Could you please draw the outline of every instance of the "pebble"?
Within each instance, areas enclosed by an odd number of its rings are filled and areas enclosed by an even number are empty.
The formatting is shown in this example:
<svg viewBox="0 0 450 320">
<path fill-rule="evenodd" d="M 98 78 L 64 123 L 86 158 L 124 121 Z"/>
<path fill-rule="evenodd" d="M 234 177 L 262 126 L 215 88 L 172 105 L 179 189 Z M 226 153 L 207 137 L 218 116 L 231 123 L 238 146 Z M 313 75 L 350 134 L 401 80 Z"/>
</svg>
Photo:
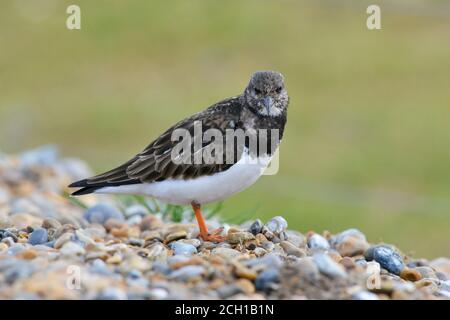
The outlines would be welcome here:
<svg viewBox="0 0 450 320">
<path fill-rule="evenodd" d="M 420 273 L 422 278 L 427 278 L 438 279 L 435 272 L 434 271 L 431 267 L 423 266 L 419 266 L 421 267 L 415 267 L 414 269 Z"/>
<path fill-rule="evenodd" d="M 192 245 L 193 246 L 196 248 L 200 247 L 202 243 L 199 239 L 182 239 L 177 241 L 180 242 Z"/>
<path fill-rule="evenodd" d="M 378 296 L 375 294 L 369 291 L 360 291 L 352 295 L 352 298 L 356 300 L 379 300 Z"/>
<path fill-rule="evenodd" d="M 258 274 L 254 271 L 242 265 L 238 264 L 235 267 L 234 273 L 235 273 L 237 277 L 242 278 L 244 278 L 252 281 L 256 279 L 257 275 Z"/>
<path fill-rule="evenodd" d="M 68 232 L 63 234 L 55 241 L 54 246 L 55 249 L 59 249 L 67 242 L 73 240 L 74 234 Z"/>
<path fill-rule="evenodd" d="M 59 229 L 57 228 L 61 227 L 61 223 L 55 219 L 49 218 L 45 218 L 42 223 L 42 227 L 46 229 L 52 229 L 50 228 Z"/>
<path fill-rule="evenodd" d="M 225 259 L 232 259 L 237 257 L 241 255 L 242 254 L 238 251 L 234 249 L 227 248 L 221 247 L 217 247 L 212 250 L 211 254 L 220 256 L 221 257 Z"/>
<path fill-rule="evenodd" d="M 184 230 L 180 230 L 182 231 L 176 231 L 178 232 L 171 233 L 166 237 L 166 241 L 169 242 L 180 239 L 186 238 L 187 236 L 187 232 Z"/>
<path fill-rule="evenodd" d="M 267 227 L 269 231 L 275 234 L 279 234 L 287 229 L 288 225 L 286 220 L 282 217 L 281 216 L 277 216 L 271 219 L 266 223 L 266 227 Z"/>
<path fill-rule="evenodd" d="M 312 234 L 308 239 L 308 247 L 313 250 L 326 250 L 330 249 L 330 246 L 328 241 L 322 236 L 318 234 Z"/>
<path fill-rule="evenodd" d="M 140 224 L 140 228 L 142 231 L 149 230 L 154 230 L 163 226 L 163 222 L 157 217 L 153 215 L 149 215 L 142 218 Z"/>
<path fill-rule="evenodd" d="M 282 241 L 280 244 L 283 249 L 286 253 L 286 254 L 291 255 L 298 257 L 302 257 L 306 255 L 306 252 L 305 252 L 288 241 Z"/>
<path fill-rule="evenodd" d="M 262 232 L 263 224 L 261 220 L 259 218 L 252 223 L 248 229 L 248 231 L 254 235 L 256 235 Z"/>
<path fill-rule="evenodd" d="M 111 287 L 107 288 L 106 288 L 97 296 L 97 300 L 126 300 L 127 298 L 127 294 L 122 290 L 117 288 Z"/>
<path fill-rule="evenodd" d="M 85 250 L 83 247 L 76 243 L 72 241 L 68 241 L 70 242 L 66 242 L 62 247 L 61 246 L 60 253 L 66 256 L 74 256 L 83 255 L 85 254 Z"/>
<path fill-rule="evenodd" d="M 180 280 L 181 281 L 186 281 L 194 279 L 192 278 L 197 278 L 202 276 L 205 272 L 206 271 L 204 267 L 203 266 L 193 265 L 190 265 L 183 267 L 176 270 L 170 273 L 169 277 L 172 279 Z"/>
<path fill-rule="evenodd" d="M 265 291 L 270 290 L 275 288 L 274 284 L 278 283 L 280 279 L 280 275 L 278 270 L 274 269 L 267 269 L 260 273 L 257 277 L 255 281 L 255 286 L 257 290 Z"/>
<path fill-rule="evenodd" d="M 120 221 L 124 221 L 124 217 L 120 211 L 115 207 L 109 204 L 103 203 L 99 203 L 87 209 L 84 215 L 84 218 L 91 223 L 105 224 L 108 219 L 115 219 Z"/>
<path fill-rule="evenodd" d="M 220 287 L 216 290 L 218 294 L 221 299 L 225 299 L 230 297 L 239 293 L 241 293 L 241 287 L 235 284 L 231 284 L 227 285 L 224 285 Z"/>
<path fill-rule="evenodd" d="M 246 241 L 255 239 L 255 237 L 252 233 L 243 231 L 237 231 L 239 232 L 234 232 L 229 234 L 227 237 L 227 241 L 232 244 L 242 243 Z"/>
<path fill-rule="evenodd" d="M 295 263 L 296 268 L 305 279 L 312 283 L 316 282 L 320 277 L 320 272 L 317 266 L 312 257 L 305 257 L 297 260 Z"/>
<path fill-rule="evenodd" d="M 0 254 L 1 254 L 7 251 L 9 247 L 8 246 L 6 243 L 0 242 Z"/>
<path fill-rule="evenodd" d="M 151 299 L 158 300 L 162 300 L 167 298 L 169 294 L 167 290 L 162 288 L 154 288 L 149 291 L 149 295 Z"/>
<path fill-rule="evenodd" d="M 52 145 L 46 145 L 22 153 L 20 156 L 20 162 L 22 167 L 39 166 L 47 166 L 51 165 L 55 163 L 58 157 L 58 151 L 56 147 Z"/>
<path fill-rule="evenodd" d="M 402 258 L 399 253 L 395 251 L 392 247 L 385 245 L 377 245 L 370 248 L 363 254 L 368 262 L 374 260 L 380 264 L 383 268 L 396 275 L 400 275 L 400 271 L 401 272 L 405 266 Z"/>
<path fill-rule="evenodd" d="M 196 253 L 197 253 L 197 251 L 196 247 L 190 244 L 178 241 L 176 242 L 172 242 L 170 245 L 171 249 L 173 250 L 175 255 L 183 255 L 190 256 Z"/>
<path fill-rule="evenodd" d="M 450 278 L 450 259 L 445 257 L 442 257 L 435 259 L 430 262 L 430 267 L 434 268 L 436 271 L 441 273 L 445 274 L 447 278 Z"/>
<path fill-rule="evenodd" d="M 94 259 L 96 260 L 93 260 L 89 268 L 89 271 L 93 273 L 103 275 L 108 276 L 112 274 L 112 272 L 107 266 L 103 260 L 99 259 Z"/>
<path fill-rule="evenodd" d="M 8 251 L 6 252 L 10 255 L 15 255 L 19 253 L 25 249 L 23 245 L 18 243 L 12 243 L 9 247 Z"/>
<path fill-rule="evenodd" d="M 148 254 L 147 258 L 152 261 L 166 261 L 166 260 L 168 256 L 168 251 L 166 247 L 162 244 L 160 243 L 156 243 L 148 247 Z"/>
<path fill-rule="evenodd" d="M 125 209 L 124 212 L 125 217 L 128 218 L 135 216 L 140 216 L 141 218 L 149 214 L 148 210 L 145 206 L 138 204 L 133 204 Z"/>
<path fill-rule="evenodd" d="M 35 245 L 42 244 L 48 241 L 48 233 L 46 229 L 42 228 L 37 228 L 31 233 L 28 239 L 28 243 Z"/>
<path fill-rule="evenodd" d="M 304 235 L 298 232 L 297 232 L 289 230 L 286 232 L 287 240 L 288 241 L 297 247 L 304 247 L 306 244 L 306 239 Z"/>
<path fill-rule="evenodd" d="M 351 257 L 357 255 L 363 254 L 369 247 L 369 245 L 364 234 L 356 229 L 349 229 L 343 232 L 342 232 L 331 239 L 331 244 L 332 242 L 334 248 L 339 252 L 341 256 L 349 256 Z"/>
<path fill-rule="evenodd" d="M 347 274 L 342 266 L 340 265 L 327 255 L 328 254 L 322 253 L 317 253 L 313 255 L 313 257 L 314 261 L 318 268 L 321 273 L 331 278 L 343 278 L 347 276 Z"/>
<path fill-rule="evenodd" d="M 259 247 L 258 247 L 253 250 L 253 253 L 258 257 L 265 256 L 263 255 L 267 254 L 267 250 L 263 248 Z"/>
<path fill-rule="evenodd" d="M 422 277 L 421 273 L 417 270 L 412 268 L 405 267 L 401 270 L 400 275 L 400 277 L 403 279 L 414 282 L 420 280 Z"/>
</svg>

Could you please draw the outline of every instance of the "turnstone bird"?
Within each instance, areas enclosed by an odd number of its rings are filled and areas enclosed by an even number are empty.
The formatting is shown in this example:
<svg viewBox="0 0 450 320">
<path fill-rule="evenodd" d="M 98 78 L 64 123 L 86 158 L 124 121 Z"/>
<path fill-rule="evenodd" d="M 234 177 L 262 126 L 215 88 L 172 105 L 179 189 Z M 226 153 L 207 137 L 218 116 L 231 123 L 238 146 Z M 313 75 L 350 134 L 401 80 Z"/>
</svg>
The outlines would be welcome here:
<svg viewBox="0 0 450 320">
<path fill-rule="evenodd" d="M 248 85 L 242 94 L 219 102 L 175 124 L 147 146 L 144 150 L 121 166 L 99 175 L 72 183 L 69 187 L 81 188 L 71 195 L 77 196 L 92 193 L 136 194 L 150 196 L 170 204 L 192 205 L 199 227 L 201 238 L 210 241 L 223 241 L 218 232 L 209 233 L 204 219 L 201 213 L 201 205 L 222 200 L 252 185 L 262 174 L 269 163 L 281 140 L 286 122 L 289 99 L 282 74 L 274 71 L 258 71 L 252 75 Z"/>
</svg>

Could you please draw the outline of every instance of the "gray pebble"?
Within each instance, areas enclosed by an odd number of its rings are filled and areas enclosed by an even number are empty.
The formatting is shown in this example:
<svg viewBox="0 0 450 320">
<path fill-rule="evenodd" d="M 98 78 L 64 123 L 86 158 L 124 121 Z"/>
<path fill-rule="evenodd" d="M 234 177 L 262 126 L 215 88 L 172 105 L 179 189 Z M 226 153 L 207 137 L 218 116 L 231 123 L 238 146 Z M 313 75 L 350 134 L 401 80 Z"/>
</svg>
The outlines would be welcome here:
<svg viewBox="0 0 450 320">
<path fill-rule="evenodd" d="M 330 249 L 330 245 L 326 239 L 322 236 L 318 234 L 314 234 L 308 238 L 308 247 L 313 250 L 328 250 Z"/>
<path fill-rule="evenodd" d="M 369 291 L 360 291 L 352 295 L 352 298 L 356 300 L 379 300 L 378 296 L 375 294 Z"/>
<path fill-rule="evenodd" d="M 115 207 L 109 204 L 104 203 L 100 203 L 93 206 L 86 210 L 84 214 L 84 218 L 91 223 L 104 224 L 107 220 L 113 218 L 122 221 L 124 220 L 122 213 Z"/>
<path fill-rule="evenodd" d="M 140 216 L 141 218 L 145 216 L 150 213 L 149 212 L 148 210 L 145 206 L 138 204 L 133 204 L 125 209 L 124 213 L 127 218 L 129 218 L 135 216 Z"/>
<path fill-rule="evenodd" d="M 275 288 L 274 284 L 278 283 L 280 279 L 280 275 L 278 270 L 276 269 L 267 269 L 260 273 L 257 277 L 255 281 L 255 286 L 257 290 L 266 291 L 270 290 Z"/>
<path fill-rule="evenodd" d="M 152 265 L 152 271 L 165 275 L 166 275 L 170 274 L 172 270 L 171 269 L 168 265 L 169 264 L 162 262 L 158 261 L 154 261 Z"/>
<path fill-rule="evenodd" d="M 203 275 L 205 273 L 205 269 L 203 266 L 193 265 L 188 265 L 173 271 L 169 276 L 172 279 L 174 279 L 182 281 L 187 281 L 193 278 L 199 277 Z"/>
<path fill-rule="evenodd" d="M 291 242 L 293 244 L 297 247 L 301 247 L 305 246 L 306 240 L 305 236 L 299 232 L 288 230 L 287 232 L 286 230 L 287 241 Z"/>
<path fill-rule="evenodd" d="M 24 279 L 30 277 L 33 273 L 35 269 L 32 264 L 29 263 L 19 262 L 12 267 L 7 269 L 4 273 L 4 277 L 5 281 L 9 284 L 11 284 L 20 279 Z"/>
<path fill-rule="evenodd" d="M 62 255 L 69 256 L 73 256 L 84 255 L 85 253 L 85 251 L 83 247 L 77 243 L 72 241 L 68 241 L 70 242 L 67 242 L 61 247 L 60 252 Z"/>
<path fill-rule="evenodd" d="M 265 255 L 265 256 L 257 258 L 250 259 L 243 262 L 243 264 L 249 267 L 253 267 L 261 265 L 265 268 L 279 269 L 282 266 L 283 262 L 280 257 L 280 256 L 274 253 L 269 253 Z"/>
<path fill-rule="evenodd" d="M 286 220 L 282 217 L 281 216 L 277 216 L 271 219 L 266 223 L 266 227 L 267 227 L 269 231 L 273 232 L 275 234 L 279 234 L 287 229 L 288 225 Z"/>
<path fill-rule="evenodd" d="M 96 259 L 94 260 L 93 260 L 88 270 L 92 273 L 97 274 L 108 276 L 112 274 L 112 271 L 109 269 L 104 261 L 100 259 Z"/>
<path fill-rule="evenodd" d="M 0 239 L 2 240 L 9 237 L 15 242 L 17 242 L 18 238 L 17 237 L 14 233 L 9 230 L 0 230 Z"/>
<path fill-rule="evenodd" d="M 343 278 L 347 276 L 347 275 L 343 267 L 339 264 L 334 261 L 331 257 L 324 253 L 317 253 L 313 255 L 313 257 L 314 261 L 318 268 L 320 272 L 327 276 L 331 278 Z"/>
<path fill-rule="evenodd" d="M 162 288 L 154 288 L 149 291 L 149 297 L 150 299 L 159 300 L 165 299 L 167 298 L 169 294 L 167 290 Z"/>
<path fill-rule="evenodd" d="M 391 247 L 387 245 L 379 245 L 369 248 L 364 254 L 366 260 L 370 261 L 374 260 L 379 263 L 381 267 L 394 274 L 398 276 L 405 266 L 402 258 L 398 252 Z"/>
<path fill-rule="evenodd" d="M 190 256 L 196 253 L 197 253 L 197 251 L 196 247 L 190 244 L 181 242 L 179 241 L 175 241 L 177 242 L 172 242 L 170 245 L 171 249 L 173 250 L 175 255 L 183 255 Z"/>
<path fill-rule="evenodd" d="M 56 147 L 52 145 L 47 145 L 31 150 L 25 152 L 20 155 L 20 163 L 22 167 L 37 166 L 39 165 L 46 166 L 54 164 L 58 158 L 58 151 Z"/>
<path fill-rule="evenodd" d="M 28 239 L 28 243 L 34 245 L 46 243 L 48 240 L 48 233 L 46 229 L 42 228 L 37 228 L 31 233 Z"/>
<path fill-rule="evenodd" d="M 166 247 L 163 244 L 159 243 L 154 243 L 148 247 L 149 252 L 147 258 L 152 261 L 164 261 L 166 260 L 168 255 L 168 251 Z"/>
<path fill-rule="evenodd" d="M 129 224 L 132 225 L 136 225 L 141 223 L 142 219 L 142 217 L 138 215 L 134 215 L 130 217 L 125 221 Z"/>
<path fill-rule="evenodd" d="M 25 249 L 23 245 L 18 243 L 13 243 L 8 249 L 7 253 L 10 255 L 15 255 L 15 254 L 19 253 Z"/>
<path fill-rule="evenodd" d="M 218 288 L 217 291 L 218 294 L 221 299 L 225 299 L 237 294 L 241 292 L 241 288 L 238 286 L 234 284 L 229 284 L 231 285 L 224 285 Z"/>
<path fill-rule="evenodd" d="M 263 222 L 262 224 L 261 220 L 257 219 L 252 223 L 248 229 L 248 231 L 255 235 L 261 233 L 263 226 Z"/>
<path fill-rule="evenodd" d="M 238 251 L 230 248 L 220 247 L 216 247 L 218 248 L 214 248 L 211 252 L 213 255 L 217 255 L 223 257 L 221 258 L 230 259 L 240 256 L 242 254 Z"/>
<path fill-rule="evenodd" d="M 123 291 L 120 289 L 112 287 L 108 287 L 110 288 L 105 288 L 97 297 L 96 299 L 101 300 L 126 300 L 127 298 L 127 294 Z"/>
</svg>

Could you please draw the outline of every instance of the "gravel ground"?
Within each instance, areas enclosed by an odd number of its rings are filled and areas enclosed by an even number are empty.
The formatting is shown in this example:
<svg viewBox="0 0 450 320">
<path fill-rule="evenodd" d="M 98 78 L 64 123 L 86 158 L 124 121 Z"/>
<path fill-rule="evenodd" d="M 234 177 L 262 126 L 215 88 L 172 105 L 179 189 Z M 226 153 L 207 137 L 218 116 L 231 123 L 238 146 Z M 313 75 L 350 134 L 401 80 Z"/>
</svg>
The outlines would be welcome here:
<svg viewBox="0 0 450 320">
<path fill-rule="evenodd" d="M 57 150 L 49 145 L 17 155 L 0 155 L 0 299 L 365 299 L 450 299 L 450 259 L 443 257 L 430 261 L 406 256 L 397 248 L 388 244 L 369 244 L 363 232 L 351 228 L 338 234 L 309 232 L 305 234 L 288 229 L 288 223 L 282 216 L 277 216 L 264 223 L 259 220 L 247 222 L 241 225 L 224 225 L 223 235 L 228 239 L 220 245 L 198 239 L 198 229 L 187 210 L 182 214 L 181 222 L 174 223 L 151 202 L 125 205 L 114 197 L 88 196 L 81 198 L 88 208 L 77 205 L 66 196 L 68 183 L 92 174 L 82 160 L 59 158 Z M 221 226 L 217 218 L 210 218 L 209 225 L 213 228 Z"/>
</svg>

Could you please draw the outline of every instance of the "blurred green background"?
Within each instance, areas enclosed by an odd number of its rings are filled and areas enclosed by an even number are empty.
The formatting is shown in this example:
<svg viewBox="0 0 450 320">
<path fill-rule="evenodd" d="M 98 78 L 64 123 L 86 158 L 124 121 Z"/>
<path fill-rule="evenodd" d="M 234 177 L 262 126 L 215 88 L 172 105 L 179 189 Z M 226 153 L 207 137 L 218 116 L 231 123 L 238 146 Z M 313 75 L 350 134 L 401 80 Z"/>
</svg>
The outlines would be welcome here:
<svg viewBox="0 0 450 320">
<path fill-rule="evenodd" d="M 450 256 L 450 9 L 447 1 L 377 1 L 382 10 L 382 30 L 369 31 L 366 27 L 366 8 L 372 1 L 264 1 L 258 0 L 234 1 L 171 1 L 5 0 L 0 5 L 0 150 L 15 152 L 47 143 L 58 144 L 64 155 L 83 158 L 98 172 L 119 164 L 139 151 L 171 124 L 221 99 L 242 92 L 253 70 L 274 69 L 284 73 L 291 98 L 286 134 L 280 150 L 280 170 L 277 175 L 264 177 L 248 190 L 224 202 L 223 214 L 233 216 L 248 212 L 264 220 L 276 215 L 286 216 L 290 226 L 303 232 L 328 230 L 335 232 L 352 227 L 360 228 L 372 242 L 384 241 L 395 244 L 408 253 L 424 257 Z M 66 30 L 66 9 L 69 4 L 79 4 L 82 15 L 82 30 Z"/>
</svg>

